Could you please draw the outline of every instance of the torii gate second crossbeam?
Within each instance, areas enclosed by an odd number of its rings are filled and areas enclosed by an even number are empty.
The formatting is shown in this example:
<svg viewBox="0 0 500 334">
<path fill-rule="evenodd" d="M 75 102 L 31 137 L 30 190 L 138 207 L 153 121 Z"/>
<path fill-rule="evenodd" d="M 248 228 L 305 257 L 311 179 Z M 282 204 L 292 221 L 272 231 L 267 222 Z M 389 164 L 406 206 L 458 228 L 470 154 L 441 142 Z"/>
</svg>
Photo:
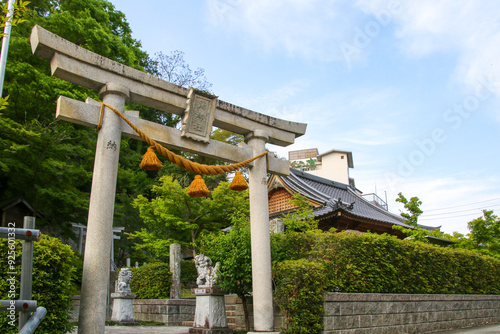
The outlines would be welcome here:
<svg viewBox="0 0 500 334">
<path fill-rule="evenodd" d="M 167 147 L 175 148 L 230 162 L 239 162 L 263 153 L 267 142 L 285 147 L 293 143 L 295 138 L 305 133 L 306 124 L 287 121 L 265 115 L 199 94 L 108 59 L 78 46 L 36 25 L 32 30 L 31 41 L 34 54 L 50 61 L 52 75 L 72 83 L 98 91 L 103 102 L 124 113 L 124 104 L 128 100 L 164 111 L 183 116 L 183 130 L 181 131 L 140 119 L 137 112 L 125 112 L 132 123 L 147 132 L 151 138 Z M 106 108 L 98 135 L 89 210 L 82 282 L 79 334 L 104 334 L 109 263 L 107 256 L 110 252 L 118 163 L 121 134 L 138 138 L 115 113 Z M 259 332 L 272 332 L 274 327 L 268 204 L 266 176 L 266 159 L 257 159 L 250 166 L 249 181 L 254 319 L 254 329 Z M 96 126 L 99 116 L 99 106 L 93 101 L 81 102 L 60 96 L 58 101 L 57 118 L 89 126 Z M 244 135 L 246 144 L 236 146 L 210 140 L 206 134 L 214 126 Z M 189 134 L 189 110 L 194 109 L 196 113 L 209 108 L 212 112 L 205 117 L 206 131 L 198 131 L 200 124 L 196 124 L 196 131 Z M 288 175 L 288 161 L 269 156 L 269 173 Z M 194 104 L 197 98 L 200 102 L 198 107 Z"/>
</svg>

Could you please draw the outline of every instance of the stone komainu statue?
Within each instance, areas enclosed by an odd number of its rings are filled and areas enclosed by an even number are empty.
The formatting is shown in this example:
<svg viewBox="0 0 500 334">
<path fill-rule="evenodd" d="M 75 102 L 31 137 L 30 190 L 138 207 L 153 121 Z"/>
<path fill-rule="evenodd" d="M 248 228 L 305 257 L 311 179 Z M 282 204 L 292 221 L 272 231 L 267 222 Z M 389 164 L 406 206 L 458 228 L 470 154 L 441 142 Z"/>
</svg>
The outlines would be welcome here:
<svg viewBox="0 0 500 334">
<path fill-rule="evenodd" d="M 197 283 L 198 286 L 211 287 L 216 285 L 217 277 L 217 271 L 219 267 L 220 263 L 218 261 L 215 266 L 216 267 L 212 267 L 212 262 L 210 258 L 202 254 L 195 256 L 195 264 L 198 272 Z"/>
<path fill-rule="evenodd" d="M 128 268 L 122 268 L 119 273 L 118 278 L 115 289 L 116 292 L 126 292 L 130 293 L 131 291 L 130 286 L 133 275 L 132 271 Z"/>
</svg>

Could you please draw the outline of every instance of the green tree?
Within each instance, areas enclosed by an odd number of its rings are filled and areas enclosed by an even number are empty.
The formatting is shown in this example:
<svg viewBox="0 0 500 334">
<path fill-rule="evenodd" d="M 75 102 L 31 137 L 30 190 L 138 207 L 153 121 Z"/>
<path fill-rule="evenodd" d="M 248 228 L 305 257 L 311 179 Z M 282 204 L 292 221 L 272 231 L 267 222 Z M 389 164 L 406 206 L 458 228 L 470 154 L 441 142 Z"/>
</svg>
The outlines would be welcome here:
<svg viewBox="0 0 500 334">
<path fill-rule="evenodd" d="M 406 209 L 406 212 L 401 212 L 401 216 L 407 220 L 407 223 L 415 227 L 419 226 L 418 225 L 418 217 L 424 212 L 419 208 L 422 204 L 418 197 L 412 197 L 408 201 L 404 195 L 400 192 L 396 201 L 397 202 L 404 204 L 404 208 Z"/>
<path fill-rule="evenodd" d="M 205 234 L 202 238 L 200 251 L 204 254 L 211 258 L 213 262 L 220 262 L 218 274 L 218 284 L 225 292 L 236 294 L 242 301 L 245 319 L 246 331 L 250 331 L 250 325 L 248 311 L 248 298 L 251 294 L 252 290 L 251 242 L 250 233 L 250 225 L 248 215 L 241 213 L 233 213 L 232 225 L 230 230 L 226 232 L 216 232 Z"/>
<path fill-rule="evenodd" d="M 77 45 L 128 66 L 153 74 L 157 73 L 155 62 L 141 48 L 140 42 L 132 38 L 132 32 L 124 14 L 116 10 L 110 0 L 32 0 L 23 16 L 24 22 L 18 21 L 11 37 L 4 89 L 4 95 L 10 95 L 8 108 L 1 109 L 0 120 L 0 201 L 21 195 L 44 217 L 36 222 L 46 232 L 72 236 L 70 222 L 85 222 L 87 218 L 97 134 L 93 129 L 54 119 L 57 98 L 62 95 L 82 101 L 89 97 L 98 99 L 97 93 L 51 76 L 49 62 L 33 55 L 29 41 L 32 27 L 37 24 Z M 114 225 L 125 227 L 127 232 L 133 232 L 143 227 L 142 221 L 131 202 L 140 194 L 150 198 L 152 184 L 167 172 L 179 179 L 185 178 L 188 183 L 191 176 L 170 163 L 159 172 L 147 172 L 137 168 L 148 145 L 140 141 L 124 138 L 121 143 Z M 139 111 L 142 118 L 170 126 L 175 126 L 179 120 L 176 116 L 132 103 L 126 107 Z M 128 256 L 143 261 L 143 252 L 134 252 L 131 243 L 136 241 L 123 238 L 115 246 L 116 257 L 120 261 Z M 177 81 L 173 72 L 172 80 Z M 215 184 L 221 179 L 214 179 Z"/>
<path fill-rule="evenodd" d="M 468 223 L 468 228 L 470 232 L 468 236 L 473 248 L 490 255 L 500 256 L 500 220 L 497 216 L 493 214 L 493 210 L 483 210 L 483 216 L 473 220 Z"/>
<path fill-rule="evenodd" d="M 412 228 L 406 228 L 402 226 L 397 225 L 393 225 L 393 228 L 402 232 L 409 238 L 413 240 L 423 242 L 427 242 L 426 238 L 430 232 L 422 228 L 418 224 L 418 218 L 423 212 L 420 208 L 421 202 L 418 197 L 413 197 L 409 200 L 401 193 L 399 193 L 396 202 L 399 202 L 403 204 L 406 211 L 399 214 L 406 219 L 406 223 L 412 226 Z"/>
<path fill-rule="evenodd" d="M 400 192 L 396 201 L 404 204 L 404 208 L 406 209 L 406 212 L 401 212 L 401 216 L 406 219 L 406 223 L 413 226 L 412 228 L 407 228 L 400 226 L 394 225 L 393 228 L 403 232 L 411 239 L 417 241 L 424 242 L 428 242 L 428 236 L 435 237 L 452 241 L 456 243 L 459 242 L 460 236 L 459 234 L 450 235 L 442 232 L 437 228 L 432 230 L 428 230 L 424 229 L 418 225 L 418 218 L 424 212 L 419 208 L 422 204 L 418 197 L 413 197 L 408 201 Z"/>
<path fill-rule="evenodd" d="M 139 211 L 145 227 L 139 231 L 129 234 L 130 238 L 141 240 L 135 247 L 145 251 L 152 257 L 164 259 L 168 256 L 170 243 L 178 243 L 191 248 L 194 256 L 196 252 L 196 241 L 202 231 L 217 231 L 225 227 L 229 226 L 231 217 L 237 210 L 248 214 L 248 192 L 229 191 L 227 182 L 222 182 L 213 192 L 211 197 L 197 198 L 190 197 L 187 193 L 187 188 L 183 188 L 173 177 L 165 175 L 160 178 L 160 185 L 154 185 L 151 190 L 155 197 L 150 200 L 140 194 L 134 201 L 134 205 Z"/>
<path fill-rule="evenodd" d="M 318 229 L 318 222 L 315 218 L 312 207 L 306 197 L 298 193 L 293 195 L 292 201 L 293 205 L 296 207 L 298 207 L 291 212 L 284 215 L 283 220 L 285 227 L 285 233 L 291 233 L 304 232 Z"/>
<path fill-rule="evenodd" d="M 131 37 L 131 31 L 123 13 L 116 11 L 110 2 L 101 0 L 70 0 L 49 1 L 35 0 L 30 3 L 24 17 L 26 21 L 19 24 L 12 32 L 4 89 L 4 95 L 10 95 L 8 108 L 3 110 L 0 119 L 0 201 L 20 194 L 33 205 L 34 209 L 42 213 L 44 218 L 38 221 L 40 227 L 64 234 L 71 234 L 69 221 L 82 222 L 86 220 L 96 137 L 95 130 L 64 122 L 54 121 L 57 97 L 61 95 L 80 100 L 90 97 L 97 98 L 97 93 L 50 76 L 50 63 L 32 54 L 29 39 L 33 25 L 37 24 L 76 44 L 107 57 L 138 69 L 146 62 L 147 54 L 140 49 L 140 44 Z M 119 175 L 128 174 L 140 179 L 147 175 L 136 168 L 137 160 L 130 164 L 132 156 L 140 162 L 139 145 L 125 139 L 122 144 Z M 123 192 L 143 191 L 134 185 L 132 189 L 119 186 Z M 117 209 L 122 204 L 118 202 Z"/>
</svg>

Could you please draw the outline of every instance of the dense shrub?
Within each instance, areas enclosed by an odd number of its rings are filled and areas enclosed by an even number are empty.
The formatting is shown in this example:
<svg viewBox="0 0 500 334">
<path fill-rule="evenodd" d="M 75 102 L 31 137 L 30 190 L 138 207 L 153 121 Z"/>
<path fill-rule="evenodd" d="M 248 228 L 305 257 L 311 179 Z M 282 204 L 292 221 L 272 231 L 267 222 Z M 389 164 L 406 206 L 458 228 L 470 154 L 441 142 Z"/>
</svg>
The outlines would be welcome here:
<svg viewBox="0 0 500 334">
<path fill-rule="evenodd" d="M 275 281 L 275 297 L 286 318 L 283 333 L 317 333 L 321 329 L 323 291 L 332 291 L 360 293 L 452 294 L 500 294 L 500 260 L 469 251 L 446 248 L 408 240 L 400 240 L 393 236 L 367 233 L 362 235 L 343 233 L 327 233 L 307 232 L 273 236 L 273 274 Z"/>
<path fill-rule="evenodd" d="M 322 318 L 324 313 L 323 304 L 324 281 L 325 281 L 324 267 L 319 262 L 313 262 L 303 259 L 274 263 L 273 276 L 275 284 L 275 299 L 283 312 L 285 318 L 285 322 L 281 331 L 283 334 L 304 333 L 317 333 L 323 329 L 322 322 Z"/>
<path fill-rule="evenodd" d="M 449 294 L 500 294 L 500 260 L 468 251 L 445 248 L 408 240 L 400 240 L 392 236 L 372 234 L 357 235 L 344 233 L 332 234 L 327 233 L 315 236 L 314 248 L 308 255 L 313 259 L 324 264 L 328 278 L 327 288 L 332 291 L 371 293 Z"/>
<path fill-rule="evenodd" d="M 70 314 L 72 303 L 70 296 L 74 290 L 73 283 L 75 268 L 73 264 L 77 262 L 77 258 L 69 246 L 63 244 L 58 239 L 43 235 L 42 240 L 35 242 L 34 249 L 32 293 L 32 299 L 37 301 L 37 306 L 44 306 L 47 310 L 47 314 L 38 328 L 36 332 L 51 334 L 65 333 L 71 329 L 70 321 Z M 8 266 L 8 240 L 0 239 L 0 285 L 0 299 L 9 300 L 9 286 L 7 279 L 12 271 Z M 16 288 L 15 299 L 19 299 L 19 292 L 22 246 L 22 241 L 16 241 L 16 257 L 15 276 Z M 17 318 L 15 327 L 8 325 L 7 313 L 3 313 L 0 322 L 0 333 L 17 333 Z"/>
<path fill-rule="evenodd" d="M 187 288 L 194 288 L 198 285 L 196 285 L 196 280 L 198 276 L 197 270 L 194 261 L 186 260 L 181 260 L 181 281 L 182 287 Z"/>
<path fill-rule="evenodd" d="M 165 299 L 170 297 L 170 291 L 172 282 L 172 278 L 169 269 L 169 265 L 162 263 L 150 263 L 138 268 L 131 268 L 133 275 L 131 286 L 131 291 L 136 294 L 136 299 Z"/>
</svg>

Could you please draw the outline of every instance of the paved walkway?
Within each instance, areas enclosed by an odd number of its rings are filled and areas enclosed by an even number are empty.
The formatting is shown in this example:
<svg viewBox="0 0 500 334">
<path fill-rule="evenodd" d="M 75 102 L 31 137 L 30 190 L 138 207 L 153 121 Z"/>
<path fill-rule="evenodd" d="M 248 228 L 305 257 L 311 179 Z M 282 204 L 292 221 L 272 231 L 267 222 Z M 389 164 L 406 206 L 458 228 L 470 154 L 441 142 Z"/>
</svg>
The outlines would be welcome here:
<svg viewBox="0 0 500 334">
<path fill-rule="evenodd" d="M 105 334 L 187 334 L 190 327 L 176 326 L 106 326 Z M 493 325 L 471 328 L 462 329 L 449 331 L 437 332 L 432 333 L 435 334 L 500 334 L 500 324 L 496 324 L 498 325 Z M 77 333 L 75 330 L 73 333 Z"/>
<path fill-rule="evenodd" d="M 190 327 L 178 326 L 105 326 L 105 334 L 165 334 L 187 334 Z M 75 334 L 78 332 L 75 330 L 71 334 Z"/>
<path fill-rule="evenodd" d="M 467 328 L 456 330 L 438 332 L 432 333 L 435 334 L 474 334 L 478 333 L 487 334 L 487 333 L 491 334 L 496 333 L 494 334 L 499 334 L 500 332 L 500 324 L 496 324 L 498 325 L 492 325 L 477 327 L 471 328 Z"/>
</svg>

